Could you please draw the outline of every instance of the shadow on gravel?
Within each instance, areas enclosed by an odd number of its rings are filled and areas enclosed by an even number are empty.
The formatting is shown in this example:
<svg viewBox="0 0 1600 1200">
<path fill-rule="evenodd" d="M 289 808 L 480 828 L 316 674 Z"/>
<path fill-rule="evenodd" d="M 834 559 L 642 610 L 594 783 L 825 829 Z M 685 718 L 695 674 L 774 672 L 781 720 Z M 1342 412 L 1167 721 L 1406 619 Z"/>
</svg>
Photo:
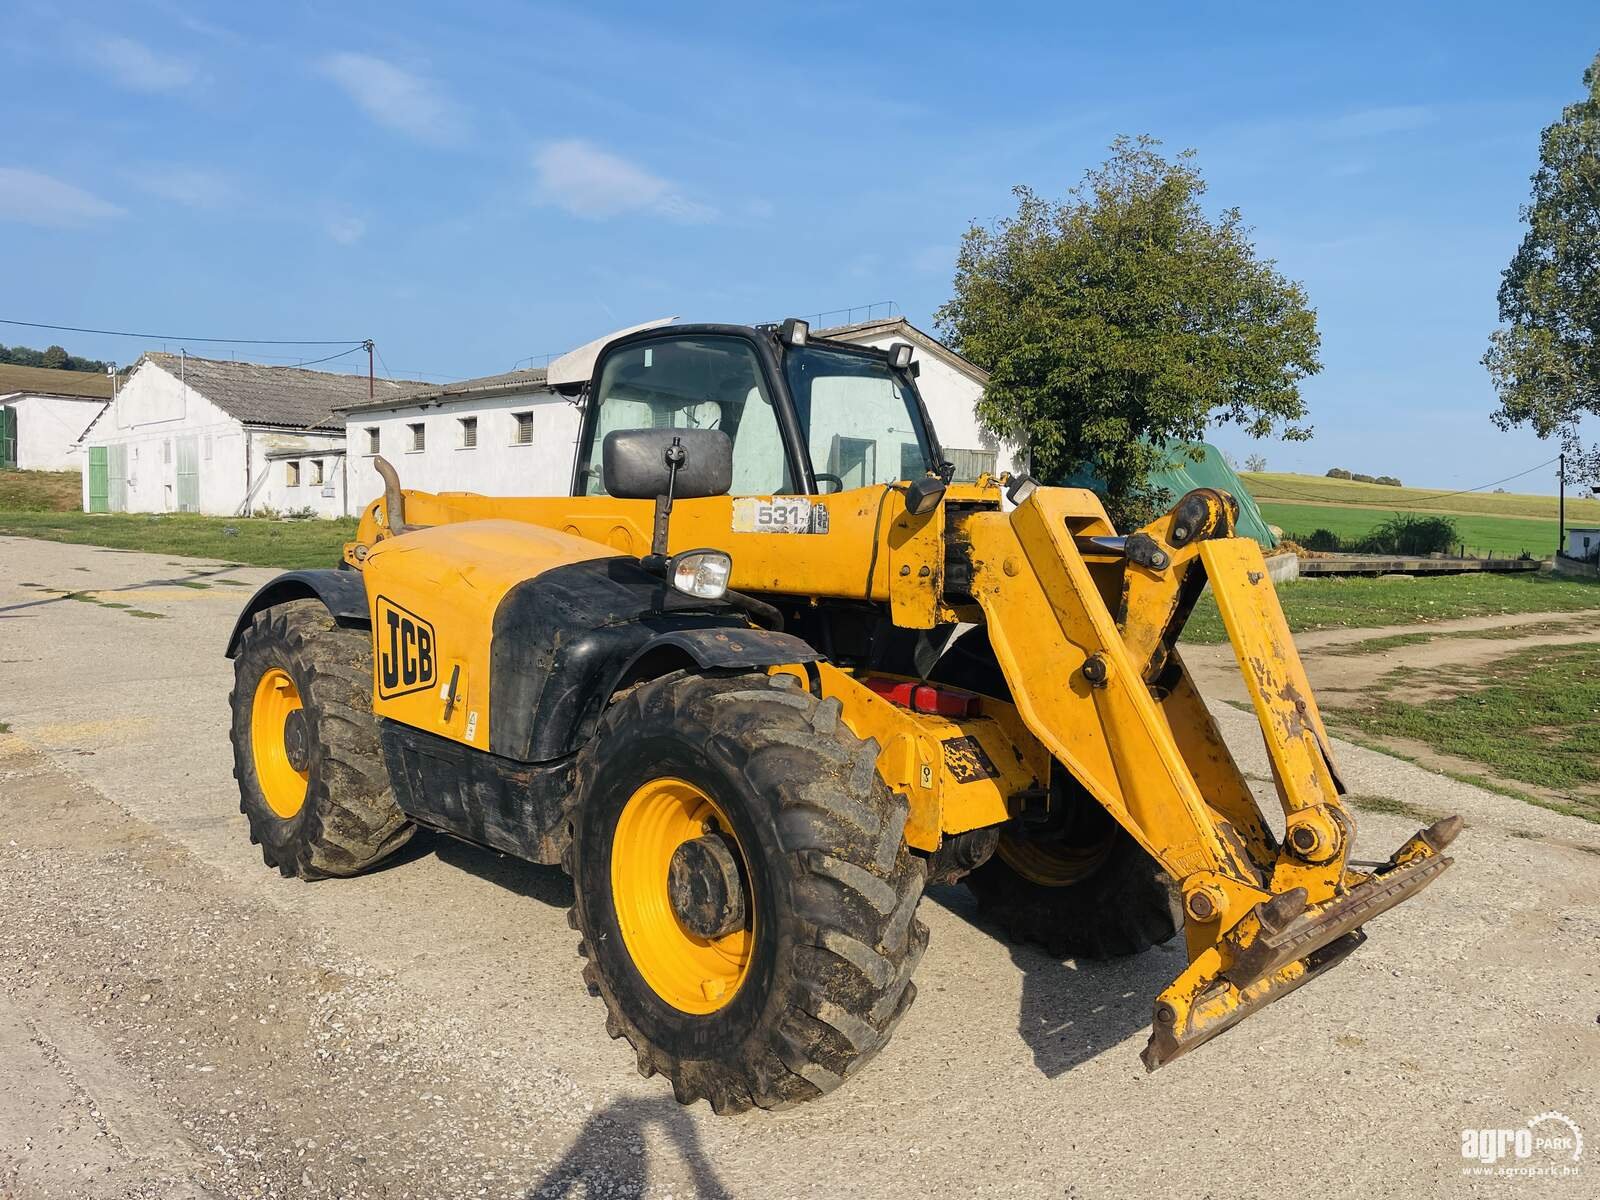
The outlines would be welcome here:
<svg viewBox="0 0 1600 1200">
<path fill-rule="evenodd" d="M 683 1108 L 671 1099 L 629 1099 L 618 1100 L 591 1116 L 561 1159 L 526 1194 L 526 1200 L 579 1196 L 641 1195 L 649 1187 L 649 1146 L 644 1133 L 651 1128 L 674 1149 L 692 1177 L 696 1196 L 702 1200 L 730 1200 L 731 1194 L 725 1189 L 704 1153 L 692 1120 Z"/>
<path fill-rule="evenodd" d="M 1018 1017 L 1018 1032 L 1031 1051 L 1040 1073 L 1052 1078 L 1119 1046 L 1137 1069 L 1137 1053 L 1150 1024 L 1153 999 L 1186 965 L 1181 936 L 1141 955 L 1105 961 L 1053 959 L 1034 946 L 1008 943 L 1004 930 L 980 918 L 974 898 L 961 886 L 930 887 L 925 896 L 996 940 L 1024 975 Z"/>
<path fill-rule="evenodd" d="M 441 862 L 469 873 L 515 893 L 564 910 L 574 902 L 571 881 L 559 867 L 537 865 L 445 835 L 422 838 L 425 848 L 432 850 Z"/>
<path fill-rule="evenodd" d="M 19 585 L 43 593 L 39 599 L 0 606 L 0 618 L 22 611 L 71 600 L 84 600 L 111 608 L 127 608 L 128 605 L 108 604 L 96 598 L 102 595 L 115 595 L 119 593 L 166 587 L 181 587 L 193 589 L 208 589 L 213 585 L 209 581 L 233 583 L 238 581 L 221 578 L 238 569 L 238 564 L 185 570 L 181 575 L 157 578 L 131 583 L 111 588 L 93 588 L 67 589 L 50 587 L 35 583 L 24 582 Z"/>
</svg>

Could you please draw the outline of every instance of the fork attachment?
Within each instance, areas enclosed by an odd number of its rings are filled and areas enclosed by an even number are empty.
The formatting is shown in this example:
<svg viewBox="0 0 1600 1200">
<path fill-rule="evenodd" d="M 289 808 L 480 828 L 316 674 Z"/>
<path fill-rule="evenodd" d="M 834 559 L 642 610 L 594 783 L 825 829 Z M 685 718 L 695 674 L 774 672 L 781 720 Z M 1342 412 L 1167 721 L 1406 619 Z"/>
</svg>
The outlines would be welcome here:
<svg viewBox="0 0 1600 1200">
<path fill-rule="evenodd" d="M 1232 534 L 1237 505 L 1224 493 L 1202 488 L 1188 494 L 1168 513 L 1125 539 L 1116 536 L 1092 492 L 1041 487 L 1010 513 L 976 514 L 965 523 L 973 566 L 973 594 L 984 610 L 991 641 L 1024 722 L 1046 747 L 1169 873 L 1182 892 L 1189 965 L 1155 1000 L 1152 1036 L 1142 1058 L 1154 1071 L 1341 961 L 1364 940 L 1364 923 L 1417 893 L 1451 864 L 1443 852 L 1462 827 L 1459 817 L 1447 818 L 1413 836 L 1379 869 L 1364 872 L 1349 864 L 1355 831 L 1327 734 L 1258 545 Z M 1283 840 L 1276 838 L 1185 668 L 1175 644 L 1195 601 L 1209 581 L 1260 727 L 1284 821 Z"/>
</svg>

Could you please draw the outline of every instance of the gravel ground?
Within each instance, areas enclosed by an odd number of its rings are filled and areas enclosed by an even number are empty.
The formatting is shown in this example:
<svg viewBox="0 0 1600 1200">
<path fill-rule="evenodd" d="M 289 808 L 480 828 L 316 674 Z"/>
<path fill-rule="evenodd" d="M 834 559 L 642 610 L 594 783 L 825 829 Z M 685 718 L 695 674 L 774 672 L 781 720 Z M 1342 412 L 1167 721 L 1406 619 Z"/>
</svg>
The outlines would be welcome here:
<svg viewBox="0 0 1600 1200">
<path fill-rule="evenodd" d="M 789 1113 L 716 1119 L 705 1105 L 680 1109 L 659 1080 L 641 1080 L 580 982 L 563 875 L 444 839 L 431 839 L 370 877 L 306 885 L 265 870 L 238 814 L 226 733 L 226 634 L 243 600 L 271 571 L 0 537 L 0 1182 L 0 1197 L 1085 1196 L 1257 1196 L 1298 1186 L 1328 1195 L 1597 1195 L 1594 1165 L 1577 1178 L 1504 1179 L 1463 1174 L 1462 1128 L 1522 1128 L 1534 1114 L 1559 1110 L 1600 1138 L 1600 829 L 1341 744 L 1340 761 L 1353 792 L 1467 817 L 1456 868 L 1423 896 L 1372 923 L 1370 942 L 1340 968 L 1152 1077 L 1139 1064 L 1152 997 L 1183 965 L 1176 945 L 1113 964 L 1059 963 L 996 938 L 958 889 L 935 889 L 924 907 L 932 942 L 917 976 L 921 995 L 888 1049 L 837 1094 Z M 1382 858 L 1416 826 L 1415 819 L 1363 811 L 1358 856 Z M 1254 721 L 1223 704 L 1218 714 L 1245 767 L 1270 790 Z"/>
</svg>

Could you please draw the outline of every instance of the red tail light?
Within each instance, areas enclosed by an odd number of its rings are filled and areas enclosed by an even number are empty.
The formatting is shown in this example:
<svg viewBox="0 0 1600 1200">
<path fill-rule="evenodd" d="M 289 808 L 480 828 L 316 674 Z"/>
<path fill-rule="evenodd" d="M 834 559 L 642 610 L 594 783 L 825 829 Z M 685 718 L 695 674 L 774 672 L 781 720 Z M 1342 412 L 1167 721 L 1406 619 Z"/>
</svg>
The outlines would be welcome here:
<svg viewBox="0 0 1600 1200">
<path fill-rule="evenodd" d="M 971 717 L 979 714 L 979 699 L 975 694 L 943 686 L 875 677 L 863 679 L 864 685 L 882 698 L 913 711 L 953 718 Z"/>
</svg>

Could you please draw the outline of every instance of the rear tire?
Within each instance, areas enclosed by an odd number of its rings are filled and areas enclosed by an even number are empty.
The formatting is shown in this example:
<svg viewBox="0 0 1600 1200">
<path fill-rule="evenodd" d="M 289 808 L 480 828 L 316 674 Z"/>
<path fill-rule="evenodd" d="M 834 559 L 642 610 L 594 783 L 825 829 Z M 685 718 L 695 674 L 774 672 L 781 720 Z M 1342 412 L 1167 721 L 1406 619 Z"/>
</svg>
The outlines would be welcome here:
<svg viewBox="0 0 1600 1200">
<path fill-rule="evenodd" d="M 1184 924 L 1179 892 L 1160 865 L 1119 825 L 1106 831 L 1102 845 L 1059 855 L 1046 843 L 1020 843 L 1007 833 L 992 858 L 963 878 L 985 916 L 1005 930 L 1012 941 L 1036 944 L 1056 958 L 1107 959 L 1132 955 L 1169 940 Z M 1058 873 L 1051 868 L 1058 864 L 1072 864 Z M 1045 859 L 1030 857 L 1043 850 Z"/>
<path fill-rule="evenodd" d="M 370 868 L 405 844 L 415 831 L 392 794 L 372 709 L 372 653 L 369 633 L 338 626 L 320 601 L 307 599 L 278 605 L 258 613 L 240 638 L 231 700 L 234 770 L 252 842 L 261 845 L 265 865 L 304 879 L 353 875 Z"/>
<path fill-rule="evenodd" d="M 585 981 L 606 1006 L 609 1034 L 632 1043 L 642 1075 L 666 1074 L 681 1104 L 706 1098 L 717 1113 L 788 1106 L 830 1092 L 884 1046 L 916 995 L 911 977 L 926 945 L 927 929 L 914 917 L 924 879 L 922 862 L 904 845 L 905 803 L 876 776 L 877 745 L 854 737 L 842 723 L 837 699 L 817 700 L 784 677 L 675 674 L 643 684 L 612 705 L 579 760 L 567 868 L 574 881 L 573 927 L 581 933 Z M 746 923 L 711 943 L 692 935 L 668 902 L 660 864 L 682 833 L 668 833 L 663 846 L 648 847 L 651 822 L 638 820 L 634 809 L 663 789 L 694 799 L 688 827 L 720 834 L 737 854 Z M 704 999 L 671 985 L 680 962 L 703 966 L 705 946 L 729 947 L 724 980 L 706 979 Z M 651 903 L 664 914 L 644 933 Z"/>
</svg>

